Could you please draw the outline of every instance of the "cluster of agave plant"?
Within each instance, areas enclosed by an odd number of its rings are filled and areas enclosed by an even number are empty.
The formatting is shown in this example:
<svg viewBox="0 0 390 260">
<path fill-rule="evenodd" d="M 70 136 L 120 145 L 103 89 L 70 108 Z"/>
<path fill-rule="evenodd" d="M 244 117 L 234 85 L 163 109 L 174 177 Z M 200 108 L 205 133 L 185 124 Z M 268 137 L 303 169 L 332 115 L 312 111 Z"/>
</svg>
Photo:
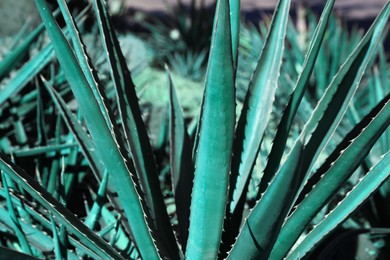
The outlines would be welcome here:
<svg viewBox="0 0 390 260">
<path fill-rule="evenodd" d="M 0 256 L 6 258 L 17 257 L 25 259 L 52 257 L 59 259 L 74 259 L 82 257 L 96 259 L 217 259 L 299 259 L 310 255 L 317 246 L 378 190 L 383 198 L 388 201 L 390 192 L 387 180 L 390 173 L 389 138 L 385 131 L 390 123 L 390 109 L 386 58 L 380 46 L 390 12 L 390 1 L 386 4 L 369 29 L 344 58 L 340 67 L 332 65 L 327 73 L 315 63 L 325 56 L 321 47 L 326 38 L 327 26 L 335 0 L 328 0 L 302 57 L 295 62 L 292 56 L 284 62 L 295 68 L 297 74 L 290 77 L 292 89 L 274 136 L 273 143 L 256 189 L 255 204 L 247 211 L 247 195 L 258 156 L 262 149 L 264 137 L 270 126 L 272 110 L 281 77 L 288 77 L 282 68 L 291 0 L 280 0 L 277 5 L 254 70 L 244 91 L 242 108 L 236 116 L 236 94 L 240 33 L 240 0 L 217 0 L 206 73 L 203 100 L 193 143 L 189 135 L 172 79 L 167 68 L 169 103 L 169 168 L 175 209 L 167 208 L 151 141 L 144 123 L 136 89 L 112 25 L 104 0 L 93 0 L 92 4 L 106 61 L 110 69 L 109 80 L 102 78 L 88 54 L 79 32 L 83 16 L 72 15 L 65 0 L 58 0 L 59 11 L 52 13 L 45 0 L 34 0 L 44 22 L 0 61 L 2 134 L 0 161 L 1 178 L 0 193 Z M 319 98 L 301 130 L 291 133 L 300 106 L 310 90 L 314 76 L 324 87 L 313 94 Z M 363 75 L 379 52 L 380 66 L 373 69 L 374 89 L 375 94 L 362 95 L 353 103 L 354 94 L 361 84 Z M 350 129 L 319 163 L 315 166 L 346 120 L 351 123 Z M 25 57 L 32 45 L 36 45 L 45 30 L 51 42 L 40 41 L 41 46 L 29 60 Z M 86 218 L 74 216 L 74 201 L 89 201 L 85 206 Z M 331 208 L 328 204 L 350 183 L 354 183 Z M 390 230 L 369 228 L 359 232 L 388 234 Z M 66 26 L 63 30 L 57 23 L 55 16 L 63 16 Z M 372 104 L 372 109 L 360 110 L 360 101 Z M 80 185 L 90 182 L 87 193 Z M 321 215 L 315 226 L 310 224 Z M 291 146 L 286 141 L 293 139 Z"/>
</svg>

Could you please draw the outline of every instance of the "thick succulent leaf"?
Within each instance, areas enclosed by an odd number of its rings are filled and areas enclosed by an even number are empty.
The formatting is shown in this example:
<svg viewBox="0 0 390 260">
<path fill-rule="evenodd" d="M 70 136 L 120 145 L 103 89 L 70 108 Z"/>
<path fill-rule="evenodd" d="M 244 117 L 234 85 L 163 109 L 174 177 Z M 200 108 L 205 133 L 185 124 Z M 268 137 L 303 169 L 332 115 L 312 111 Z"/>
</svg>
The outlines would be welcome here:
<svg viewBox="0 0 390 260">
<path fill-rule="evenodd" d="M 3 104 L 7 99 L 21 91 L 22 88 L 34 77 L 49 63 L 52 58 L 53 54 L 53 45 L 49 44 L 43 48 L 39 53 L 27 62 L 24 65 L 21 69 L 17 71 L 16 75 L 4 86 L 2 88 L 0 96 L 0 104 Z"/>
<path fill-rule="evenodd" d="M 374 83 L 375 97 L 375 101 L 378 102 L 379 102 L 382 97 L 384 96 L 384 92 L 385 90 L 383 86 L 383 83 L 387 83 L 386 82 L 385 80 L 382 84 L 382 81 L 378 70 L 375 66 L 374 71 L 374 79 L 375 85 Z M 385 153 L 390 150 L 390 145 L 389 147 L 390 141 L 390 132 L 388 129 L 386 133 L 381 136 L 380 140 L 381 146 L 381 152 L 384 153 Z M 383 73 L 387 73 L 384 71 L 380 72 Z"/>
<path fill-rule="evenodd" d="M 278 173 L 265 192 L 261 199 L 253 209 L 246 221 L 229 256 L 230 259 L 268 259 L 278 234 L 287 215 L 290 210 L 296 192 L 303 177 L 300 168 L 302 161 L 301 154 L 304 140 L 299 140 L 301 150 L 295 150 L 290 153 L 291 160 L 289 160 L 289 164 L 285 164 Z"/>
<path fill-rule="evenodd" d="M 236 66 L 237 66 L 238 58 L 239 36 L 240 32 L 240 6 L 241 0 L 231 0 L 229 1 L 230 9 L 230 20 L 231 28 L 232 48 L 233 61 L 235 65 Z"/>
<path fill-rule="evenodd" d="M 77 143 L 68 143 L 66 144 L 56 144 L 44 146 L 39 146 L 32 148 L 26 148 L 14 150 L 12 150 L 12 154 L 17 157 L 22 157 L 35 156 L 45 154 L 51 154 L 57 152 L 58 152 L 72 148 L 77 146 Z"/>
<path fill-rule="evenodd" d="M 384 8 L 359 44 L 343 65 L 326 90 L 323 96 L 317 105 L 301 134 L 303 136 L 309 136 L 307 144 L 305 144 L 304 155 L 305 159 L 302 168 L 306 173 L 307 178 L 314 163 L 334 132 L 346 110 L 351 99 L 359 84 L 367 66 L 374 54 L 390 12 L 390 2 Z M 299 149 L 294 147 L 291 149 Z"/>
<path fill-rule="evenodd" d="M 42 89 L 39 82 L 38 77 L 37 77 L 35 81 L 36 89 L 36 114 L 37 142 L 36 140 L 37 146 L 42 146 L 47 144 L 49 139 L 48 136 L 47 132 L 45 128 L 46 124 L 44 107 L 43 100 Z"/>
<path fill-rule="evenodd" d="M 277 259 L 284 257 L 288 252 L 305 228 L 308 223 L 333 196 L 353 173 L 359 165 L 383 132 L 390 125 L 390 94 L 389 94 L 351 131 L 329 157 L 327 161 L 320 167 L 317 173 L 323 177 L 313 188 L 313 190 L 306 196 L 287 220 L 280 233 L 271 256 Z"/>
<path fill-rule="evenodd" d="M 104 164 L 95 152 L 96 148 L 92 141 L 81 125 L 76 118 L 72 113 L 67 107 L 65 102 L 57 91 L 56 91 L 45 81 L 43 81 L 44 85 L 49 93 L 56 106 L 69 130 L 72 132 L 89 164 L 97 180 L 99 181 L 103 178 L 104 168 Z"/>
<path fill-rule="evenodd" d="M 108 233 L 112 233 L 110 234 L 112 235 L 114 231 L 112 229 L 114 228 L 117 221 L 117 216 L 111 211 L 104 206 L 103 206 L 101 210 L 101 219 L 104 224 L 105 224 L 105 231 L 103 234 L 103 229 L 99 232 L 102 232 L 100 236 L 104 236 Z M 123 229 L 119 226 L 118 228 L 117 226 L 117 239 L 115 243 L 115 247 L 116 247 L 122 251 L 127 250 L 129 246 L 131 243 Z M 112 228 L 109 227 L 112 226 Z"/>
<path fill-rule="evenodd" d="M 94 144 L 90 138 L 76 118 L 72 113 L 67 107 L 65 102 L 62 98 L 59 93 L 58 93 L 44 81 L 44 84 L 61 115 L 65 123 L 77 141 L 82 152 L 87 160 L 96 179 L 99 182 L 103 179 L 105 168 L 103 163 L 99 156 L 96 153 L 96 148 Z M 122 213 L 123 209 L 121 202 L 118 198 L 116 194 L 115 182 L 109 179 L 107 186 L 108 199 L 117 211 Z M 128 233 L 132 233 L 126 218 L 122 218 L 122 223 Z"/>
<path fill-rule="evenodd" d="M 107 172 L 105 172 L 102 180 L 99 186 L 98 192 L 93 204 L 93 205 L 84 222 L 86 226 L 90 228 L 93 231 L 96 225 L 96 224 L 99 219 L 101 214 L 101 210 L 104 202 L 104 198 L 105 198 L 108 179 L 108 175 L 109 176 Z"/>
<path fill-rule="evenodd" d="M 187 243 L 189 223 L 190 214 L 191 194 L 194 176 L 194 168 L 192 160 L 191 145 L 190 139 L 186 127 L 183 115 L 170 74 L 168 74 L 169 82 L 170 105 L 169 110 L 170 125 L 169 126 L 170 152 L 170 163 L 173 188 L 173 192 L 175 197 L 176 211 L 178 217 L 181 245 L 184 250 Z"/>
<path fill-rule="evenodd" d="M 231 158 L 235 119 L 235 83 L 230 30 L 229 7 L 228 3 L 222 0 L 217 2 L 209 61 L 207 70 L 204 97 L 202 107 L 195 165 L 195 176 L 192 194 L 189 235 L 186 252 L 186 257 L 190 259 L 215 259 L 218 253 L 225 214 Z"/>
<path fill-rule="evenodd" d="M 34 257 L 30 255 L 25 254 L 5 247 L 0 246 L 0 256 L 4 259 L 23 260 L 38 260 L 39 258 Z"/>
<path fill-rule="evenodd" d="M 52 58 L 54 53 L 52 44 L 48 43 L 45 47 L 40 50 L 34 57 L 24 64 L 24 66 L 20 69 L 17 72 L 12 78 L 6 85 L 2 87 L 2 90 L 0 96 L 0 105 L 9 98 L 14 95 L 21 91 L 22 88 L 36 76 L 37 76 L 42 69 L 50 62 Z M 81 19 L 84 14 L 82 13 L 76 17 L 76 21 L 81 23 Z M 65 30 L 63 34 L 68 35 L 68 30 Z"/>
<path fill-rule="evenodd" d="M 30 244 L 37 248 L 42 249 L 42 251 L 52 251 L 54 247 L 53 248 L 52 238 L 47 236 L 40 230 L 31 226 L 31 225 L 21 222 L 21 225 L 27 236 L 27 238 Z M 11 198 L 13 202 L 13 204 L 19 207 L 23 206 L 24 208 L 34 220 L 46 229 L 51 229 L 51 223 L 43 216 L 34 209 L 28 202 L 24 201 L 18 197 L 14 194 L 11 194 Z M 79 241 L 72 236 L 68 236 L 69 241 L 71 245 L 81 252 L 93 258 L 98 258 L 99 256 L 95 252 L 79 242 Z M 11 225 L 11 220 L 3 217 L 6 211 L 4 208 L 0 208 L 0 218 L 2 222 L 6 225 Z M 5 191 L 0 188 L 0 196 L 5 197 Z M 68 255 L 72 256 L 73 254 Z"/>
<path fill-rule="evenodd" d="M 10 71 L 12 71 L 27 54 L 31 45 L 35 42 L 44 29 L 44 26 L 45 25 L 41 24 L 33 30 L 29 35 L 27 35 L 23 42 L 20 44 L 15 48 L 7 53 L 3 58 L 0 63 L 0 82 L 8 75 Z"/>
<path fill-rule="evenodd" d="M 107 104 L 103 103 L 108 101 L 106 97 L 105 98 L 103 91 L 99 90 L 100 83 L 97 74 L 92 65 L 92 63 L 86 52 L 86 48 L 80 36 L 80 34 L 73 17 L 70 12 L 65 1 L 66 0 L 57 0 L 62 14 L 67 25 L 67 29 L 69 30 L 69 34 L 72 41 L 75 54 L 79 62 L 81 68 L 93 92 L 95 97 L 98 102 L 100 109 L 107 121 L 109 121 L 108 116 L 109 118 L 108 112 L 106 108 Z M 110 127 L 110 124 L 107 125 Z"/>
<path fill-rule="evenodd" d="M 319 22 L 316 28 L 312 39 L 309 45 L 307 53 L 299 76 L 288 104 L 284 111 L 275 136 L 271 151 L 269 155 L 268 159 L 260 185 L 259 190 L 259 194 L 263 193 L 277 171 L 286 146 L 286 144 L 293 121 L 306 89 L 311 75 L 315 65 L 325 32 L 332 9 L 334 4 L 334 0 L 328 0 L 323 11 Z"/>
<path fill-rule="evenodd" d="M 320 241 L 340 224 L 372 195 L 390 176 L 390 151 L 379 161 L 367 175 L 362 178 L 359 182 L 336 207 L 336 208 L 331 212 L 318 224 L 310 232 L 287 257 L 287 259 L 300 259 Z"/>
<path fill-rule="evenodd" d="M 52 251 L 54 247 L 53 244 L 52 238 L 46 235 L 40 230 L 39 230 L 35 227 L 33 227 L 29 224 L 27 224 L 22 221 L 20 223 L 22 229 L 26 235 L 27 240 L 30 246 L 34 247 L 42 251 L 47 252 Z M 12 221 L 9 216 L 9 214 L 6 208 L 7 207 L 0 207 L 0 222 L 5 226 L 10 227 L 10 231 L 12 229 L 12 225 L 13 225 Z M 1 196 L 6 192 L 2 189 L 0 192 Z M 15 206 L 15 200 L 13 197 L 12 200 Z"/>
<path fill-rule="evenodd" d="M 13 182 L 3 173 L 5 172 L 1 172 L 1 177 L 3 186 L 4 186 L 6 202 L 7 202 L 8 213 L 12 223 L 14 231 L 18 239 L 20 245 L 23 252 L 31 255 L 32 253 L 30 246 L 27 240 L 26 235 L 21 227 L 21 225 L 19 219 L 16 215 L 12 200 L 10 195 L 8 186 L 7 182 Z"/>
<path fill-rule="evenodd" d="M 52 215 L 50 215 L 50 219 L 52 226 L 53 239 L 54 247 L 54 251 L 56 259 L 63 259 L 66 257 L 62 255 L 62 253 L 63 251 L 61 247 L 62 247 L 59 237 L 59 236 L 55 222 Z"/>
<path fill-rule="evenodd" d="M 104 258 L 123 259 L 118 253 L 103 240 L 89 229 L 74 215 L 69 211 L 57 200 L 32 178 L 21 169 L 15 165 L 7 158 L 4 155 L 0 154 L 0 169 L 5 173 L 23 189 L 33 197 L 38 202 L 55 216 L 58 222 L 64 224 L 69 232 L 73 234 L 84 244 L 92 250 L 96 252 L 100 257 Z"/>
<path fill-rule="evenodd" d="M 234 144 L 234 154 L 232 164 L 232 175 L 230 188 L 233 195 L 230 210 L 232 212 L 241 196 L 246 196 L 245 191 L 246 184 L 257 156 L 260 146 L 261 141 L 269 120 L 279 76 L 283 53 L 285 36 L 290 4 L 291 0 L 280 0 L 275 10 L 268 35 L 256 67 L 251 79 L 248 91 L 246 95 L 241 114 L 238 122 Z"/>
<path fill-rule="evenodd" d="M 121 142 L 118 142 L 116 132 L 111 132 L 110 128 L 115 131 L 113 127 L 109 128 L 108 123 L 112 126 L 112 122 L 107 122 L 106 119 L 100 109 L 100 105 L 94 95 L 75 55 L 49 10 L 45 1 L 41 0 L 36 0 L 37 6 L 53 44 L 57 57 L 79 105 L 80 109 L 86 120 L 87 125 L 97 149 L 99 155 L 109 173 L 111 174 L 120 198 L 123 203 L 125 213 L 132 229 L 135 239 L 143 257 L 154 259 L 158 257 L 158 253 L 151 236 L 151 232 L 145 219 L 144 206 L 139 196 L 140 191 L 136 186 L 137 180 L 129 171 L 130 164 L 126 159 L 126 154 Z"/>
<path fill-rule="evenodd" d="M 145 198 L 151 218 L 153 219 L 155 227 L 158 231 L 155 234 L 162 238 L 155 237 L 156 243 L 164 256 L 172 258 L 179 258 L 179 249 L 171 227 L 170 220 L 166 210 L 161 190 L 152 149 L 144 123 L 142 119 L 142 115 L 135 90 L 135 86 L 133 82 L 117 38 L 113 29 L 110 18 L 102 0 L 94 0 L 95 11 L 98 17 L 98 24 L 100 31 L 103 45 L 107 58 L 109 62 L 111 75 L 114 82 L 120 117 L 126 142 L 131 153 L 133 163 L 140 181 L 140 185 L 145 194 Z"/>
</svg>

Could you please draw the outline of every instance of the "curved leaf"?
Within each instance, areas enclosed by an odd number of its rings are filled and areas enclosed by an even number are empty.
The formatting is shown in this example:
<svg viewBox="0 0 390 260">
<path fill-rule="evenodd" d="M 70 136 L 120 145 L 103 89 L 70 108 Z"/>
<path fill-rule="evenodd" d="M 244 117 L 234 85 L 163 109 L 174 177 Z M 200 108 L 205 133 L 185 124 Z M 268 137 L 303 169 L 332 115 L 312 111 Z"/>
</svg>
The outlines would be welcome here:
<svg viewBox="0 0 390 260">
<path fill-rule="evenodd" d="M 271 257 L 280 258 L 285 256 L 298 238 L 309 222 L 334 195 L 338 190 L 353 173 L 378 139 L 383 132 L 390 125 L 390 94 L 381 101 L 373 111 L 364 118 L 346 137 L 329 157 L 322 167 L 318 171 L 322 178 L 315 186 L 311 192 L 306 196 L 287 220 L 280 233 Z"/>
<path fill-rule="evenodd" d="M 15 165 L 7 158 L 4 155 L 0 154 L 0 170 L 4 171 L 15 182 L 55 216 L 59 222 L 65 225 L 68 231 L 80 239 L 81 242 L 97 253 L 100 257 L 104 258 L 123 259 L 118 253 L 103 240 L 84 225 L 75 215 L 70 212 L 49 193 L 32 178 L 22 170 Z"/>
<path fill-rule="evenodd" d="M 141 191 L 136 185 L 137 181 L 135 176 L 130 173 L 129 168 L 131 166 L 126 159 L 124 148 L 121 142 L 118 142 L 116 132 L 112 133 L 107 124 L 106 119 L 101 111 L 99 102 L 95 98 L 94 94 L 69 44 L 66 40 L 49 10 L 45 0 L 36 0 L 37 6 L 53 44 L 57 57 L 69 83 L 87 123 L 88 129 L 96 146 L 97 151 L 107 170 L 111 174 L 120 198 L 123 203 L 126 216 L 134 233 L 134 237 L 143 257 L 153 259 L 158 258 L 158 253 L 151 235 L 151 233 L 145 217 L 144 206 L 139 195 Z M 112 122 L 109 123 L 112 127 Z"/>
<path fill-rule="evenodd" d="M 280 229 L 287 215 L 290 210 L 293 199 L 303 177 L 300 168 L 302 161 L 302 151 L 304 140 L 299 140 L 300 150 L 294 150 L 289 155 L 290 159 L 289 164 L 285 164 L 277 174 L 260 200 L 253 209 L 246 221 L 229 256 L 230 259 L 268 259 Z"/>
<path fill-rule="evenodd" d="M 327 24 L 334 4 L 334 0 L 329 0 L 327 2 L 308 48 L 308 49 L 303 66 L 288 104 L 284 111 L 277 130 L 264 172 L 260 185 L 258 193 L 259 194 L 263 193 L 277 171 L 286 146 L 287 139 L 292 125 L 293 120 L 297 111 L 309 82 L 310 77 L 314 68 L 322 42 Z"/>
<path fill-rule="evenodd" d="M 320 241 L 340 224 L 361 205 L 390 177 L 390 151 L 379 161 L 367 175 L 363 177 L 360 181 L 347 195 L 337 206 L 334 210 L 330 213 L 317 225 L 310 232 L 287 257 L 287 259 L 296 259 L 301 258 Z"/>
<path fill-rule="evenodd" d="M 142 119 L 142 115 L 135 90 L 135 86 L 133 82 L 124 57 L 120 47 L 119 42 L 112 27 L 111 21 L 107 10 L 104 5 L 104 1 L 100 0 L 95 0 L 94 3 L 96 13 L 98 17 L 98 24 L 101 35 L 102 41 L 110 68 L 111 75 L 113 80 L 116 93 L 117 102 L 125 140 L 132 157 L 133 164 L 140 181 L 139 184 L 144 192 L 144 198 L 148 207 L 148 210 L 156 230 L 154 239 L 156 245 L 161 252 L 162 257 L 179 258 L 179 249 L 171 227 L 170 220 L 164 202 L 152 149 L 144 123 Z"/>
</svg>

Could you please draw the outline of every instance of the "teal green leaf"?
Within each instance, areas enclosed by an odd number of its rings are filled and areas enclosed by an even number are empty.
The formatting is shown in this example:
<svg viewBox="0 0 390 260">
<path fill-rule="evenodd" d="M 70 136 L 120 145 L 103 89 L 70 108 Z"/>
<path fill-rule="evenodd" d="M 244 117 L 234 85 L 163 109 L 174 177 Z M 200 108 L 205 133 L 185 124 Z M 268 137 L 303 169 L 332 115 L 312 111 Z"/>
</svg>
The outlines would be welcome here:
<svg viewBox="0 0 390 260">
<path fill-rule="evenodd" d="M 136 241 L 142 256 L 145 258 L 155 259 L 159 256 L 151 236 L 151 232 L 145 218 L 144 207 L 138 193 L 142 192 L 135 184 L 137 181 L 134 175 L 131 174 L 129 170 L 130 165 L 126 158 L 127 155 L 121 142 L 117 141 L 117 130 L 112 127 L 108 127 L 106 119 L 100 109 L 100 105 L 96 99 L 82 70 L 75 55 L 49 10 L 45 1 L 41 0 L 36 0 L 37 6 L 53 44 L 57 57 L 79 105 L 80 109 L 86 120 L 87 125 L 97 149 L 98 153 L 109 173 L 113 175 L 113 179 L 120 198 L 125 206 L 124 211 L 132 229 Z M 110 128 L 114 130 L 113 134 Z M 109 125 L 113 125 L 111 121 Z"/>
<path fill-rule="evenodd" d="M 179 258 L 179 249 L 171 227 L 170 220 L 163 199 L 152 149 L 146 129 L 142 119 L 142 115 L 135 90 L 135 86 L 133 82 L 117 38 L 112 27 L 111 21 L 103 1 L 99 0 L 95 0 L 94 5 L 103 46 L 109 63 L 111 74 L 114 84 L 121 122 L 126 143 L 132 157 L 132 161 L 138 177 L 140 181 L 140 185 L 144 193 L 144 198 L 154 225 L 159 232 L 156 232 L 154 238 L 157 246 L 163 256 L 171 258 Z"/>
<path fill-rule="evenodd" d="M 0 104 L 3 104 L 7 99 L 21 91 L 22 88 L 34 77 L 49 63 L 53 55 L 53 46 L 50 44 L 48 44 L 35 56 L 23 65 L 23 67 L 17 71 L 16 75 L 12 77 L 12 79 L 4 86 L 2 88 L 0 96 Z"/>
<path fill-rule="evenodd" d="M 302 170 L 306 172 L 306 178 L 310 177 L 310 171 L 314 164 L 320 153 L 328 142 L 342 118 L 351 100 L 374 53 L 381 38 L 382 33 L 390 12 L 390 4 L 388 3 L 384 8 L 354 51 L 352 52 L 330 84 L 312 114 L 309 120 L 306 124 L 301 134 L 309 137 L 304 150 L 305 158 Z"/>
<path fill-rule="evenodd" d="M 54 215 L 59 222 L 65 225 L 69 232 L 73 234 L 84 244 L 92 250 L 96 252 L 101 258 L 124 259 L 104 241 L 89 229 L 74 215 L 70 212 L 50 194 L 32 178 L 8 159 L 4 155 L 0 154 L 0 169 L 6 174 L 37 201 Z"/>
<path fill-rule="evenodd" d="M 387 153 L 373 168 L 367 175 L 363 177 L 360 181 L 347 195 L 338 205 L 334 210 L 330 213 L 317 225 L 310 232 L 287 257 L 287 259 L 296 259 L 301 258 L 320 241 L 339 225 L 362 204 L 390 177 L 390 153 Z"/>
<path fill-rule="evenodd" d="M 38 260 L 38 258 L 22 253 L 0 246 L 0 255 L 1 255 L 3 259 L 24 260 Z"/>
<path fill-rule="evenodd" d="M 285 164 L 277 174 L 266 190 L 260 201 L 256 205 L 245 222 L 235 244 L 229 255 L 228 259 L 268 259 L 278 234 L 287 215 L 290 210 L 296 192 L 299 186 L 303 176 L 300 167 L 302 163 L 302 157 L 301 152 L 303 148 L 303 144 L 304 140 L 299 140 L 299 145 L 301 149 L 292 151 L 289 155 L 290 159 L 289 164 Z"/>
<path fill-rule="evenodd" d="M 24 157 L 35 156 L 44 154 L 48 154 L 50 155 L 55 153 L 56 152 L 60 152 L 66 150 L 68 150 L 77 146 L 79 144 L 75 143 L 68 143 L 66 144 L 56 144 L 44 146 L 38 146 L 31 148 L 26 148 L 14 150 L 12 150 L 12 154 L 17 157 Z"/>
<path fill-rule="evenodd" d="M 63 119 L 67 126 L 73 134 L 78 143 L 81 150 L 87 160 L 96 179 L 99 182 L 103 179 L 105 168 L 103 163 L 99 157 L 96 153 L 96 148 L 94 144 L 90 138 L 76 118 L 72 113 L 67 107 L 65 101 L 61 98 L 60 94 L 51 87 L 50 87 L 46 81 L 43 82 L 45 86 L 53 100 Z M 115 182 L 110 180 L 107 185 L 107 189 L 109 194 L 108 198 L 110 202 L 118 212 L 122 212 L 123 207 L 120 200 L 115 194 L 116 194 Z M 122 223 L 126 230 L 130 233 L 131 231 L 126 218 L 122 218 Z"/>
<path fill-rule="evenodd" d="M 179 224 L 181 245 L 185 249 L 187 243 L 190 214 L 191 194 L 194 176 L 194 168 L 192 160 L 191 147 L 190 139 L 186 127 L 183 115 L 171 76 L 168 71 L 170 105 L 169 110 L 170 125 L 169 123 L 170 155 L 170 164 L 173 187 L 173 191 L 175 198 L 176 209 Z"/>
<path fill-rule="evenodd" d="M 41 24 L 39 26 L 35 28 L 32 32 L 27 35 L 23 42 L 20 44 L 15 48 L 7 53 L 3 58 L 0 63 L 0 83 L 9 73 L 9 72 L 13 70 L 21 61 L 27 54 L 31 45 L 35 43 L 37 39 L 44 30 L 44 26 L 45 25 Z"/>
<path fill-rule="evenodd" d="M 25 233 L 24 233 L 20 223 L 19 219 L 16 215 L 16 213 L 10 195 L 8 186 L 7 182 L 11 182 L 10 178 L 7 178 L 6 174 L 2 171 L 1 172 L 1 176 L 2 182 L 4 186 L 5 194 L 9 216 L 11 219 L 13 226 L 13 228 L 18 239 L 20 245 L 24 253 L 31 255 L 32 253 L 31 249 L 27 240 Z"/>
<path fill-rule="evenodd" d="M 320 19 L 308 48 L 308 50 L 299 76 L 288 104 L 284 111 L 278 127 L 270 153 L 268 157 L 268 161 L 259 187 L 259 194 L 263 193 L 277 171 L 283 154 L 292 124 L 293 120 L 295 116 L 309 82 L 310 77 L 314 68 L 322 42 L 331 12 L 334 4 L 334 0 L 328 0 L 325 6 Z"/>
<path fill-rule="evenodd" d="M 91 139 L 80 124 L 72 113 L 67 107 L 65 102 L 57 91 L 49 85 L 47 81 L 43 80 L 44 85 L 49 93 L 56 107 L 60 113 L 65 123 L 69 129 L 73 134 L 76 140 L 88 162 L 97 180 L 99 181 L 103 178 L 104 174 L 104 164 L 94 151 L 97 150 Z"/>
<path fill-rule="evenodd" d="M 53 238 L 54 246 L 54 250 L 56 259 L 63 259 L 67 257 L 65 256 L 63 256 L 62 253 L 63 252 L 61 248 L 62 246 L 60 241 L 59 236 L 55 222 L 52 215 L 50 215 L 50 219 L 52 226 Z"/>
<path fill-rule="evenodd" d="M 92 207 L 86 218 L 84 222 L 86 226 L 90 228 L 93 231 L 96 225 L 96 224 L 100 217 L 103 204 L 106 193 L 107 184 L 108 180 L 108 176 L 109 176 L 107 172 L 105 172 L 102 180 L 99 186 L 98 192 Z"/>
<path fill-rule="evenodd" d="M 308 223 L 333 196 L 353 173 L 359 165 L 383 132 L 390 125 L 390 93 L 351 131 L 328 158 L 326 162 L 320 167 L 317 173 L 322 178 L 305 197 L 295 210 L 287 220 L 280 233 L 271 257 L 280 258 L 285 256 L 298 238 Z"/>
<path fill-rule="evenodd" d="M 53 248 L 52 238 L 46 235 L 40 230 L 31 226 L 31 225 L 20 222 L 27 236 L 28 242 L 32 245 L 37 248 L 42 249 L 42 251 L 52 251 L 54 247 Z M 28 205 L 28 202 L 22 200 L 13 194 L 11 194 L 11 198 L 14 205 L 20 207 L 23 205 L 25 209 L 33 218 L 36 221 L 46 229 L 51 229 L 51 223 L 42 215 L 36 211 L 33 207 Z M 70 244 L 76 248 L 81 252 L 93 258 L 98 258 L 99 256 L 93 251 L 79 242 L 76 238 L 69 236 Z M 8 212 L 4 208 L 0 208 L 0 218 L 2 222 L 7 225 L 11 225 L 10 219 L 7 220 L 4 216 L 5 212 Z M 0 196 L 5 197 L 5 191 L 0 188 Z"/>
<path fill-rule="evenodd" d="M 52 251 L 54 247 L 53 245 L 52 238 L 44 234 L 43 232 L 30 224 L 27 224 L 20 220 L 21 227 L 25 234 L 29 245 L 41 251 L 47 252 Z M 0 207 L 0 221 L 3 225 L 8 227 L 13 230 L 12 227 L 13 226 L 12 221 L 9 217 L 9 214 L 6 207 Z M 16 202 L 14 197 L 11 194 L 13 204 L 17 206 L 22 204 Z M 0 193 L 2 197 L 6 191 L 2 190 L 1 189 Z"/>
<path fill-rule="evenodd" d="M 230 31 L 229 6 L 227 2 L 222 0 L 217 2 L 209 61 L 207 70 L 205 88 L 200 121 L 198 143 L 195 161 L 195 175 L 192 194 L 191 205 L 189 235 L 186 252 L 186 258 L 191 259 L 215 259 L 218 253 L 225 214 L 227 197 L 235 118 L 235 83 Z"/>
<path fill-rule="evenodd" d="M 237 66 L 238 58 L 239 37 L 240 31 L 240 12 L 241 6 L 240 8 L 241 1 L 239 0 L 231 0 L 229 1 L 230 9 L 230 17 L 232 45 L 232 52 L 234 65 Z"/>
<path fill-rule="evenodd" d="M 258 62 L 252 76 L 247 94 L 246 95 L 241 114 L 236 129 L 234 145 L 234 154 L 232 164 L 232 177 L 230 189 L 233 194 L 230 211 L 233 212 L 241 196 L 245 196 L 246 184 L 249 178 L 258 153 L 263 135 L 266 129 L 271 112 L 279 77 L 282 60 L 286 30 L 289 12 L 290 0 L 279 1 L 274 13 L 269 32 Z"/>
<path fill-rule="evenodd" d="M 107 122 L 109 116 L 106 108 L 107 106 L 107 99 L 104 95 L 103 91 L 99 89 L 101 85 L 100 81 L 95 70 L 92 65 L 92 63 L 86 52 L 86 48 L 81 38 L 77 27 L 73 17 L 70 13 L 65 0 L 57 0 L 62 14 L 66 23 L 69 34 L 73 44 L 75 54 L 77 58 L 81 68 L 90 86 L 99 105 L 101 111 Z M 109 122 L 108 124 L 109 128 L 110 126 Z"/>
</svg>

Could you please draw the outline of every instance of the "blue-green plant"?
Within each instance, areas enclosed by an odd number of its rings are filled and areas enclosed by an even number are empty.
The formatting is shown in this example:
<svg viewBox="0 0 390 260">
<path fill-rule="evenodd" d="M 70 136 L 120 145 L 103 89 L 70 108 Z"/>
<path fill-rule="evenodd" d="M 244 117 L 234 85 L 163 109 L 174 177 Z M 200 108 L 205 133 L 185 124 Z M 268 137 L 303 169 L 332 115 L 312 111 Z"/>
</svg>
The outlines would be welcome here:
<svg viewBox="0 0 390 260">
<path fill-rule="evenodd" d="M 276 131 L 274 143 L 258 187 L 255 204 L 248 213 L 245 208 L 249 182 L 270 121 L 275 94 L 279 85 L 290 5 L 290 0 L 280 0 L 277 5 L 265 40 L 246 92 L 241 111 L 236 116 L 236 75 L 238 58 L 240 0 L 217 1 L 202 104 L 193 144 L 188 133 L 173 82 L 168 73 L 169 115 L 169 162 L 177 223 L 171 221 L 164 199 L 151 143 L 142 116 L 135 87 L 103 0 L 94 0 L 93 5 L 101 43 L 110 71 L 111 90 L 103 84 L 86 51 L 76 21 L 70 13 L 64 0 L 57 0 L 66 24 L 67 34 L 59 27 L 45 0 L 35 0 L 51 42 L 19 70 L 2 88 L 0 104 L 5 111 L 13 111 L 15 102 L 29 113 L 36 110 L 36 119 L 32 125 L 24 125 L 18 113 L 9 120 L 12 135 L 3 138 L 0 165 L 2 175 L 1 196 L 5 198 L 7 210 L 0 209 L 0 232 L 13 235 L 7 240 L 2 239 L 11 250 L 0 247 L 0 252 L 6 256 L 21 257 L 19 251 L 38 257 L 46 257 L 52 249 L 56 258 L 74 258 L 88 256 L 95 259 L 183 259 L 214 259 L 218 258 L 243 259 L 295 259 L 303 257 L 313 250 L 324 237 L 342 223 L 389 178 L 389 151 L 365 174 L 340 203 L 310 232 L 307 226 L 348 181 L 390 124 L 390 93 L 379 93 L 373 109 L 365 114 L 326 159 L 317 170 L 313 167 L 343 118 L 367 68 L 375 56 L 390 13 L 390 1 L 386 4 L 368 31 L 346 58 L 331 80 L 301 131 L 294 137 L 291 149 L 286 148 L 295 115 L 307 89 L 324 37 L 334 1 L 328 0 L 309 44 L 297 79 Z M 70 196 L 80 196 L 73 186 L 92 174 L 98 191 L 83 192 L 92 198 L 93 204 L 85 206 L 86 218 L 81 220 L 71 212 Z M 36 128 L 38 147 L 30 143 L 25 132 L 32 127 Z M 33 156 L 35 173 L 29 171 L 31 167 L 17 163 L 24 156 Z M 71 174 L 69 168 L 80 162 L 90 170 Z M 42 67 L 49 63 L 53 49 L 60 66 L 53 63 L 46 72 Z M 307 192 L 304 184 L 320 175 L 313 188 Z M 22 87 L 35 76 L 32 94 Z M 73 95 L 77 103 L 70 108 L 69 97 Z M 107 97 L 109 90 L 115 93 L 113 100 Z M 53 123 L 47 126 L 47 118 L 55 118 Z"/>
</svg>

